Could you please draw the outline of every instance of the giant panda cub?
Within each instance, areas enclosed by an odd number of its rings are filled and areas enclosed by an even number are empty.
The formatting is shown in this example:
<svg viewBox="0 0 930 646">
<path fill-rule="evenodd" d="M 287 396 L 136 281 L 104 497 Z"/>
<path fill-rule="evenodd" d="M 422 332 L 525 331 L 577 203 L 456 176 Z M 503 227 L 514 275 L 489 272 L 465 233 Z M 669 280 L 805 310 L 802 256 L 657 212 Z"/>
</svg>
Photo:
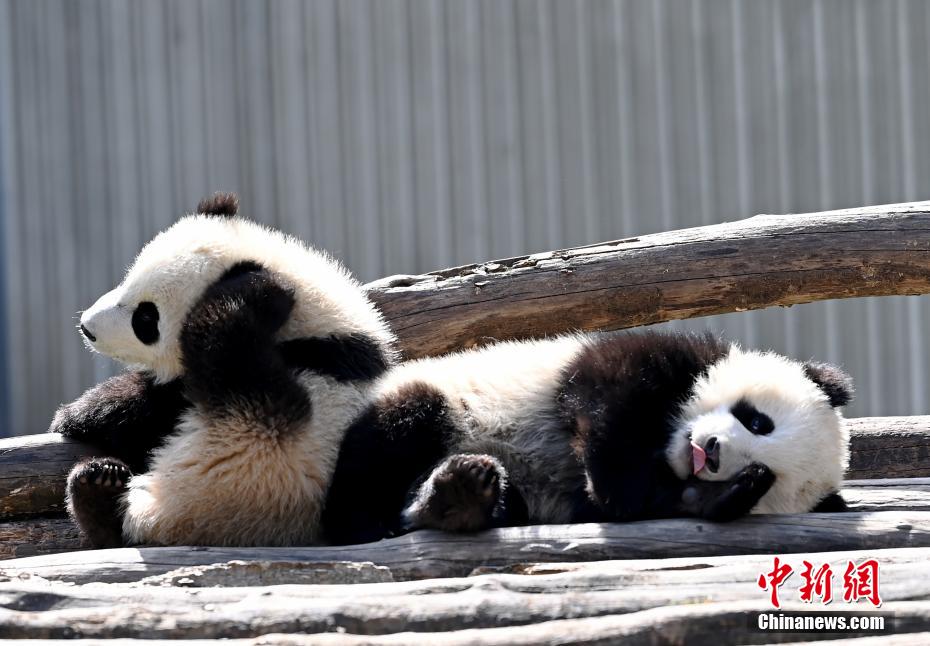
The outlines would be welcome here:
<svg viewBox="0 0 930 646">
<path fill-rule="evenodd" d="M 76 464 L 67 481 L 67 503 L 72 516 L 95 547 L 130 544 L 289 545 L 310 543 L 318 539 L 320 514 L 345 428 L 366 404 L 371 384 L 393 363 L 392 334 L 359 285 L 336 261 L 294 239 L 237 216 L 238 201 L 233 194 L 219 194 L 200 203 L 197 215 L 187 216 L 154 238 L 141 251 L 121 283 L 81 315 L 80 328 L 88 347 L 134 368 L 97 386 L 57 413 L 50 430 L 97 445 L 107 457 Z"/>
<path fill-rule="evenodd" d="M 545 340 L 505 343 L 400 365 L 377 381 L 372 402 L 346 434 L 324 512 L 324 530 L 334 543 L 366 542 L 424 526 L 463 532 L 501 525 L 627 520 L 687 516 L 723 521 L 746 514 L 842 510 L 845 506 L 838 491 L 848 458 L 848 438 L 838 409 L 851 399 L 851 381 L 841 370 L 825 364 L 795 362 L 773 353 L 746 350 L 712 336 L 647 332 L 566 336 Z"/>
</svg>

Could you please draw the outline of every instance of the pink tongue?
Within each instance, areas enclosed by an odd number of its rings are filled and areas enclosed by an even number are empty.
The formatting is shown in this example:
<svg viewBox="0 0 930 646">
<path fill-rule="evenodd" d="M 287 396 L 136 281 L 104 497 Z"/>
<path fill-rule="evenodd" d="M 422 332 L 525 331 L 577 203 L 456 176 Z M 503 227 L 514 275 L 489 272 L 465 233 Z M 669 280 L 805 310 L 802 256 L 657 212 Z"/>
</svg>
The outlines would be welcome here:
<svg viewBox="0 0 930 646">
<path fill-rule="evenodd" d="M 693 443 L 691 444 L 692 450 L 693 472 L 695 475 L 701 471 L 704 467 L 706 462 L 706 454 L 703 448 Z"/>
</svg>

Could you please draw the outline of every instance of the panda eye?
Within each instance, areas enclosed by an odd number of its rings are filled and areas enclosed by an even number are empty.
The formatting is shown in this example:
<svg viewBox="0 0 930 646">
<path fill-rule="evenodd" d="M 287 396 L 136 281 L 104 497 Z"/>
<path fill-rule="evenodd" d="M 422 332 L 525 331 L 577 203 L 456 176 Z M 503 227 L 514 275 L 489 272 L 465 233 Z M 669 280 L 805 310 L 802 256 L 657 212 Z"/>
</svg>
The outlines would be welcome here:
<svg viewBox="0 0 930 646">
<path fill-rule="evenodd" d="M 132 327 L 135 334 L 142 343 L 147 345 L 151 345 L 158 341 L 159 337 L 158 323 L 159 319 L 159 312 L 157 306 L 151 302 L 142 302 L 136 308 L 132 316 Z"/>
<path fill-rule="evenodd" d="M 765 414 L 759 411 L 746 400 L 740 400 L 731 408 L 731 412 L 749 432 L 758 435 L 766 435 L 770 433 L 774 430 L 774 424 L 771 418 Z"/>
</svg>

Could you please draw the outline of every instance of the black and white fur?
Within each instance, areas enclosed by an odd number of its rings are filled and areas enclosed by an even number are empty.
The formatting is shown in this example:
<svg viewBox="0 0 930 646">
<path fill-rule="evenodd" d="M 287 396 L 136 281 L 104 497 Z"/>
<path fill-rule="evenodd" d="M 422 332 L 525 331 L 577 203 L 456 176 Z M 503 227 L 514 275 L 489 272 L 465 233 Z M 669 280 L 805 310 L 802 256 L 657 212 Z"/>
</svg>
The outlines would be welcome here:
<svg viewBox="0 0 930 646">
<path fill-rule="evenodd" d="M 185 217 L 145 245 L 120 285 L 82 314 L 80 328 L 90 348 L 128 364 L 132 370 L 102 383 L 58 411 L 50 429 L 97 445 L 106 457 L 79 463 L 67 482 L 68 507 L 73 517 L 95 547 L 128 544 L 289 545 L 312 543 L 318 538 L 320 514 L 344 431 L 369 400 L 370 384 L 393 364 L 392 334 L 356 281 L 333 259 L 279 232 L 236 216 L 236 196 L 220 194 L 200 204 L 197 215 Z"/>
<path fill-rule="evenodd" d="M 501 525 L 626 520 L 681 516 L 728 520 L 749 513 L 800 512 L 843 508 L 837 492 L 848 460 L 848 440 L 838 408 L 848 401 L 852 389 L 848 377 L 833 366 L 799 363 L 776 354 L 747 351 L 712 336 L 650 333 L 566 336 L 547 340 L 505 343 L 397 366 L 379 380 L 374 389 L 374 400 L 346 434 L 324 513 L 324 530 L 337 543 L 369 541 L 422 526 L 463 532 Z"/>
</svg>

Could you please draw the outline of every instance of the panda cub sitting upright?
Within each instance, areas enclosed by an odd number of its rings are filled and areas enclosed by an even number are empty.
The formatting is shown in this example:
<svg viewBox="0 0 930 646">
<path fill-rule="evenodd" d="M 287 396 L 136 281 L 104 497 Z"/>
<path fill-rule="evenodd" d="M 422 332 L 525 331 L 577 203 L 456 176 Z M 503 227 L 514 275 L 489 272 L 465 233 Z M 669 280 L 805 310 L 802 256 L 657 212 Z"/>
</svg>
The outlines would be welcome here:
<svg viewBox="0 0 930 646">
<path fill-rule="evenodd" d="M 335 543 L 366 542 L 424 526 L 462 532 L 503 525 L 627 520 L 687 516 L 724 521 L 749 513 L 783 513 L 845 509 L 838 492 L 848 459 L 848 437 L 838 409 L 851 399 L 851 379 L 832 365 L 795 362 L 777 354 L 747 351 L 712 336 L 647 332 L 565 336 L 547 340 L 502 343 L 475 350 L 410 362 L 394 368 L 375 384 L 373 401 L 346 434 L 324 512 L 324 532 Z"/>
<path fill-rule="evenodd" d="M 58 411 L 50 430 L 94 444 L 108 457 L 78 463 L 67 480 L 67 502 L 72 516 L 94 547 L 108 547 L 126 544 L 293 545 L 314 542 L 319 534 L 319 518 L 344 431 L 365 405 L 372 382 L 393 364 L 392 334 L 357 282 L 333 259 L 281 233 L 236 216 L 238 201 L 232 194 L 219 194 L 200 203 L 197 215 L 185 217 L 144 246 L 122 283 L 82 314 L 80 330 L 91 348 L 136 368 L 104 382 Z"/>
</svg>

